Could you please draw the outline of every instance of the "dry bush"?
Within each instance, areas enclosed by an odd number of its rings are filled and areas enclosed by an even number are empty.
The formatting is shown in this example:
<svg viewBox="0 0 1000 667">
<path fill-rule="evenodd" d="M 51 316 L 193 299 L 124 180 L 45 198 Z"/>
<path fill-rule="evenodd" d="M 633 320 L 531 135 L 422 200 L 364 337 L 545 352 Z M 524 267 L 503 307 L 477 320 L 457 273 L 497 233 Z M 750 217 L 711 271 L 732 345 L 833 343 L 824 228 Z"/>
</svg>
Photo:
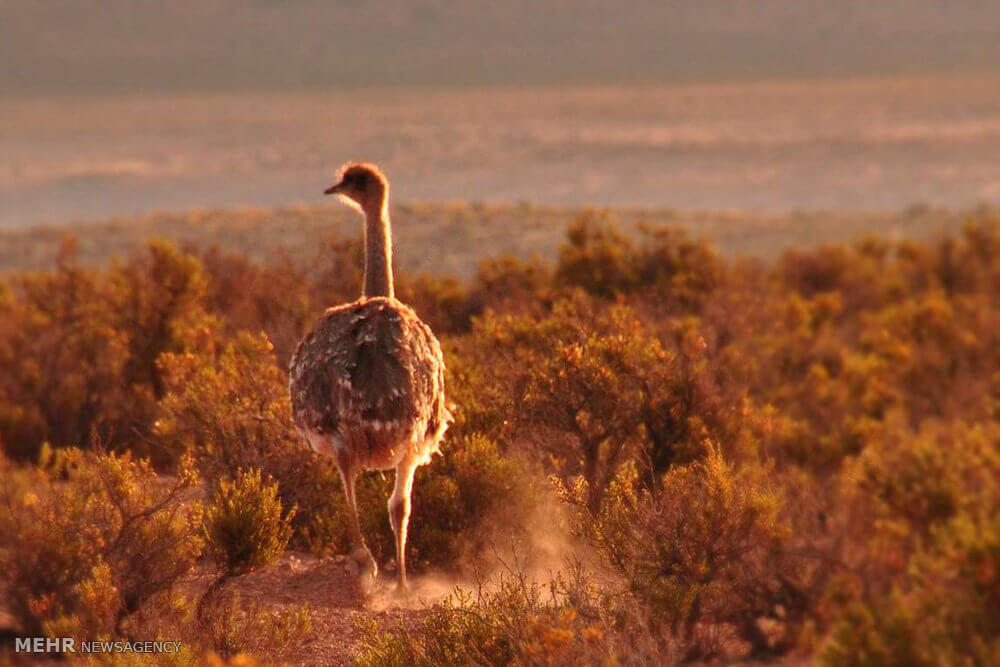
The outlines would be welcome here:
<svg viewBox="0 0 1000 667">
<path fill-rule="evenodd" d="M 445 277 L 400 276 L 398 290 L 442 335 L 457 418 L 440 456 L 417 473 L 409 555 L 415 565 L 461 570 L 504 534 L 527 535 L 550 506 L 535 480 L 539 470 L 566 481 L 581 473 L 589 484 L 571 497 L 600 551 L 619 564 L 591 579 L 590 596 L 533 599 L 529 585 L 454 606 L 408 636 L 393 632 L 367 644 L 372 661 L 419 661 L 433 645 L 467 662 L 515 660 L 552 664 L 630 659 L 619 647 L 641 644 L 648 662 L 815 653 L 831 664 L 986 664 L 997 661 L 997 453 L 1000 449 L 1000 220 L 984 212 L 961 232 L 920 243 L 868 238 L 852 244 L 788 252 L 775 264 L 725 259 L 675 231 L 647 228 L 630 238 L 593 215 L 575 222 L 556 263 L 485 260 L 469 282 Z M 360 240 L 326 243 L 305 266 L 279 260 L 267 266 L 214 251 L 199 261 L 158 243 L 104 272 L 80 268 L 68 248 L 52 272 L 9 277 L 0 288 L 0 440 L 20 460 L 36 460 L 52 447 L 88 445 L 93 435 L 113 449 L 149 454 L 166 470 L 188 451 L 213 485 L 251 468 L 274 480 L 282 507 L 295 507 L 293 543 L 321 553 L 347 549 L 343 499 L 334 466 L 308 451 L 290 428 L 284 361 L 319 307 L 356 298 L 363 265 Z M 58 567 L 15 570 L 41 592 L 39 602 L 20 606 L 48 624 L 46 595 L 58 589 L 52 608 L 99 610 L 72 622 L 115 625 L 108 609 L 132 585 L 122 578 L 125 566 L 78 539 L 48 540 L 45 529 L 10 518 L 35 516 L 45 504 L 17 501 L 0 540 L 8 556 L 21 530 Z M 392 537 L 385 509 L 392 474 L 365 475 L 358 491 L 364 529 L 381 561 L 392 557 Z M 227 617 L 204 643 L 228 654 L 247 642 L 236 603 L 218 596 Z M 30 500 L 29 484 L 76 502 L 47 469 L 4 474 L 11 496 Z M 49 532 L 64 536 L 87 512 L 73 510 Z M 139 592 L 146 605 L 166 604 L 167 594 Z M 602 635 L 594 645 L 581 633 L 596 627 Z M 700 446 L 707 439 L 720 445 L 710 454 Z"/>
<path fill-rule="evenodd" d="M 863 586 L 852 585 L 839 593 L 841 614 L 821 652 L 824 663 L 834 665 L 876 665 L 994 664 L 1000 655 L 1000 577 L 996 565 L 1000 560 L 1000 431 L 995 424 L 984 427 L 970 427 L 960 423 L 926 427 L 918 434 L 905 439 L 892 432 L 877 436 L 856 465 L 848 492 L 864 511 L 865 531 L 855 548 L 864 552 L 860 564 L 869 570 Z"/>
<path fill-rule="evenodd" d="M 80 268 L 75 261 L 71 246 L 66 246 L 54 271 L 11 278 L 0 306 L 0 420 L 0 436 L 7 454 L 21 460 L 37 458 L 41 444 L 46 441 L 58 447 L 85 446 L 95 434 L 105 442 L 117 440 L 116 428 L 128 415 L 130 399 L 123 385 L 123 371 L 128 361 L 128 341 L 126 336 L 115 328 L 114 300 L 106 282 L 93 272 Z"/>
<path fill-rule="evenodd" d="M 373 620 L 356 622 L 362 633 L 355 664 L 367 666 L 496 665 L 524 664 L 545 665 L 651 664 L 663 658 L 614 625 L 617 621 L 601 601 L 587 575 L 578 569 L 569 575 L 557 576 L 544 583 L 532 580 L 519 568 L 513 567 L 489 585 L 484 584 L 473 590 L 459 588 L 440 605 L 430 608 L 414 628 L 400 622 L 396 627 L 382 628 Z"/>
<path fill-rule="evenodd" d="M 198 640 L 215 654 L 227 659 L 239 656 L 264 656 L 278 658 L 294 645 L 312 632 L 312 616 L 308 605 L 293 605 L 276 609 L 266 607 L 259 603 L 245 602 L 238 593 L 228 588 L 223 588 L 203 607 L 203 620 L 198 627 Z"/>
<path fill-rule="evenodd" d="M 895 389 L 895 403 L 901 403 L 915 423 L 931 417 L 985 419 L 992 411 L 988 392 L 1000 363 L 997 351 L 1000 343 L 1000 311 L 991 305 L 984 295 L 947 297 L 943 292 L 935 290 L 884 309 L 867 320 L 861 338 L 862 345 L 878 363 L 874 379 Z"/>
<path fill-rule="evenodd" d="M 345 503 L 342 498 L 340 483 L 332 464 L 311 452 L 292 429 L 286 379 L 275 363 L 272 347 L 266 336 L 241 333 L 221 349 L 211 355 L 183 354 L 162 356 L 161 365 L 166 380 L 167 394 L 161 404 L 162 415 L 157 423 L 156 434 L 164 449 L 178 455 L 190 451 L 203 475 L 213 483 L 236 478 L 241 470 L 256 469 L 276 481 L 281 505 L 297 508 L 293 523 L 300 544 L 320 550 L 328 544 L 347 545 Z"/>
<path fill-rule="evenodd" d="M 111 449 L 129 449 L 143 456 L 152 456 L 158 465 L 169 463 L 150 443 L 147 436 L 164 386 L 155 362 L 163 352 L 184 350 L 201 344 L 207 322 L 199 304 L 205 284 L 196 260 L 166 243 L 152 241 L 144 252 L 104 274 L 79 267 L 71 244 L 66 246 L 54 272 L 13 278 L 0 316 L 0 365 L 7 371 L 0 376 L 0 435 L 10 456 L 33 459 L 44 441 L 58 447 L 86 447 L 95 437 Z"/>
<path fill-rule="evenodd" d="M 4 478 L 15 483 L 4 485 L 0 516 L 3 532 L 2 544 L 3 586 L 8 605 L 25 635 L 39 636 L 55 627 L 80 630 L 90 637 L 120 633 L 131 615 L 170 591 L 191 569 L 202 547 L 200 536 L 201 506 L 185 498 L 185 492 L 198 481 L 190 462 L 183 462 L 177 476 L 171 480 L 158 479 L 147 461 L 134 461 L 129 455 L 87 454 L 72 449 L 63 451 L 50 466 L 17 472 L 5 463 Z"/>
<path fill-rule="evenodd" d="M 584 481 L 557 487 L 562 498 L 577 508 L 577 531 L 591 540 L 653 626 L 682 649 L 686 659 L 714 659 L 732 657 L 733 643 L 747 646 L 751 655 L 761 656 L 788 651 L 794 645 L 810 610 L 808 596 L 816 587 L 815 577 L 822 577 L 793 546 L 793 527 L 783 494 L 769 471 L 755 464 L 737 468 L 726 462 L 719 450 L 711 446 L 704 460 L 672 468 L 653 491 L 639 490 L 627 475 L 618 479 L 601 514 L 593 514 L 588 507 Z"/>
<path fill-rule="evenodd" d="M 633 241 L 622 233 L 605 218 L 587 214 L 574 221 L 568 229 L 566 242 L 560 250 L 558 264 L 554 278 L 557 285 L 578 287 L 596 296 L 609 297 L 635 289 L 639 283 L 639 267 L 636 261 L 637 251 Z"/>
<path fill-rule="evenodd" d="M 541 478 L 527 463 L 516 457 L 504 456 L 494 442 L 480 435 L 450 440 L 443 455 L 435 458 L 432 463 L 418 470 L 414 484 L 413 515 L 408 543 L 414 556 L 414 563 L 460 571 L 487 557 L 496 546 L 514 539 L 527 540 L 535 529 L 539 506 L 543 504 Z M 385 545 L 386 555 L 391 553 L 392 543 Z"/>
<path fill-rule="evenodd" d="M 145 252 L 112 269 L 109 278 L 116 296 L 115 310 L 118 329 L 127 337 L 130 352 L 124 379 L 129 386 L 147 386 L 152 390 L 154 399 L 162 399 L 165 390 L 164 383 L 157 361 L 162 353 L 179 352 L 191 346 L 191 330 L 203 324 L 204 316 L 202 305 L 206 283 L 200 264 L 196 258 L 165 242 L 150 241 Z"/>
<path fill-rule="evenodd" d="M 568 229 L 566 243 L 561 247 L 554 277 L 555 286 L 581 288 L 592 295 L 606 298 L 624 295 L 640 297 L 661 312 L 696 312 L 706 297 L 725 282 L 725 266 L 706 243 L 693 241 L 680 229 L 638 225 L 641 236 L 639 245 L 620 232 L 603 217 L 586 214 L 574 221 Z"/>
<path fill-rule="evenodd" d="M 552 286 L 553 278 L 553 268 L 537 260 L 524 261 L 512 256 L 501 256 L 496 258 L 482 260 L 478 265 L 470 292 L 470 299 L 477 308 L 477 313 L 489 309 L 507 312 L 513 312 L 532 307 L 542 293 Z"/>
<path fill-rule="evenodd" d="M 741 337 L 735 334 L 723 356 L 724 361 L 742 375 L 730 378 L 744 381 L 753 404 L 773 409 L 770 451 L 783 460 L 826 475 L 847 456 L 857 453 L 863 446 L 863 429 L 870 419 L 879 419 L 892 404 L 892 390 L 883 383 L 872 382 L 873 358 L 851 347 L 835 323 L 843 307 L 838 294 L 826 294 L 807 300 L 793 294 L 774 296 L 762 304 L 756 304 L 758 321 Z"/>
<path fill-rule="evenodd" d="M 254 263 L 245 256 L 228 253 L 213 248 L 201 257 L 208 280 L 205 308 L 221 319 L 226 336 L 232 337 L 241 331 L 264 332 L 275 347 L 276 356 L 282 366 L 286 365 L 296 345 L 315 315 L 309 292 L 308 270 L 285 259 L 263 266 Z"/>
<path fill-rule="evenodd" d="M 97 454 L 70 449 L 58 450 L 38 468 L 17 468 L 7 460 L 0 460 L 0 470 L 4 483 L 0 496 L 0 592 L 21 636 L 73 636 L 90 640 L 175 638 L 185 643 L 183 652 L 170 656 L 102 655 L 97 662 L 111 664 L 203 664 L 206 649 L 229 656 L 243 650 L 273 658 L 310 631 L 310 612 L 304 605 L 275 610 L 244 603 L 227 591 L 209 598 L 210 623 L 197 620 L 193 602 L 184 594 L 181 584 L 188 580 L 208 537 L 211 550 L 233 549 L 226 562 L 230 573 L 267 562 L 282 551 L 289 528 L 281 521 L 273 522 L 274 488 L 251 486 L 256 480 L 248 474 L 243 485 L 224 497 L 236 502 L 218 501 L 210 510 L 206 532 L 201 504 L 192 499 L 198 481 L 191 461 L 183 461 L 175 478 L 158 477 L 146 461 L 135 462 L 129 455 Z M 256 533 L 240 532 L 236 539 L 224 540 L 239 518 L 241 531 L 248 529 L 247 511 L 261 520 Z M 253 553 L 237 552 L 245 544 L 251 544 Z M 252 505 L 263 496 L 263 509 Z"/>
<path fill-rule="evenodd" d="M 726 417 L 735 410 L 717 390 L 703 354 L 706 345 L 696 329 L 683 323 L 675 329 L 675 352 L 665 348 L 625 305 L 605 306 L 578 292 L 554 303 L 550 312 L 540 315 L 488 315 L 477 321 L 451 372 L 465 411 L 455 428 L 485 433 L 506 441 L 527 443 L 565 476 L 582 474 L 589 484 L 591 507 L 596 510 L 610 481 L 625 460 L 640 460 L 647 482 L 676 462 L 688 461 L 699 455 L 698 443 L 706 437 L 739 428 Z"/>
<path fill-rule="evenodd" d="M 407 543 L 407 565 L 417 569 L 435 569 L 456 572 L 469 571 L 489 557 L 493 549 L 513 538 L 525 538 L 535 528 L 542 491 L 541 476 L 517 457 L 504 456 L 493 441 L 479 435 L 462 438 L 449 438 L 441 455 L 434 458 L 431 463 L 418 469 L 414 483 L 412 516 Z M 365 475 L 358 480 L 356 492 L 362 529 L 369 547 L 380 562 L 387 563 L 395 559 L 395 542 L 386 509 L 392 486 L 392 475 L 392 471 Z M 321 553 L 345 553 L 349 547 L 345 523 L 346 504 L 338 487 L 336 498 L 337 513 L 317 514 L 308 534 L 312 550 Z"/>
<path fill-rule="evenodd" d="M 468 331 L 472 317 L 481 310 L 481 306 L 468 295 L 466 286 L 454 278 L 440 278 L 422 275 L 412 279 L 404 279 L 399 282 L 397 298 L 410 305 L 427 324 L 440 336 Z"/>
<path fill-rule="evenodd" d="M 288 420 L 289 401 L 283 376 L 275 364 L 271 345 L 266 336 L 242 333 L 219 350 L 206 355 L 190 353 L 166 355 L 159 361 L 168 392 L 161 405 L 162 415 L 157 423 L 157 433 L 165 448 L 179 455 L 189 452 L 194 455 L 201 470 L 212 479 L 235 476 L 243 468 L 265 469 L 298 443 Z"/>
<path fill-rule="evenodd" d="M 684 231 L 674 228 L 643 225 L 639 227 L 643 235 L 639 261 L 639 277 L 640 293 L 643 299 L 654 303 L 662 313 L 699 312 L 705 302 L 716 290 L 729 285 L 730 278 L 727 274 L 727 266 L 706 242 L 691 240 Z"/>
<path fill-rule="evenodd" d="M 258 603 L 245 604 L 229 584 L 234 578 L 276 563 L 292 536 L 291 520 L 295 513 L 295 507 L 284 514 L 278 495 L 278 484 L 266 482 L 258 469 L 239 471 L 233 480 L 222 479 L 217 482 L 205 512 L 204 527 L 206 550 L 218 569 L 218 575 L 198 601 L 194 622 L 198 635 L 213 651 L 226 658 L 242 653 L 279 655 L 290 645 L 311 632 L 311 614 L 307 605 L 285 607 L 275 610 Z"/>
</svg>

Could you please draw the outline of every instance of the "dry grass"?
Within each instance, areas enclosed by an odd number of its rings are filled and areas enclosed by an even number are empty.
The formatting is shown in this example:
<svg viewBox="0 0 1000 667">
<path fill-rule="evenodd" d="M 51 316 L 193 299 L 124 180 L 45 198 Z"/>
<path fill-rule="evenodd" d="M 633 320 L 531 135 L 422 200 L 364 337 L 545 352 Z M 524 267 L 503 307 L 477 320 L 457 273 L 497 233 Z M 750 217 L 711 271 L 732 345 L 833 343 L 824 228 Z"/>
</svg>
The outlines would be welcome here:
<svg viewBox="0 0 1000 667">
<path fill-rule="evenodd" d="M 214 246 L 265 262 L 284 252 L 293 258 L 313 258 L 319 240 L 335 235 L 351 237 L 361 233 L 355 213 L 332 203 L 276 209 L 199 210 L 88 222 L 64 227 L 46 227 L 0 232 L 0 271 L 48 269 L 56 258 L 60 241 L 70 234 L 78 239 L 80 258 L 86 263 L 101 263 L 110 257 L 127 255 L 152 236 L 199 248 Z M 447 202 L 402 204 L 392 211 L 399 266 L 409 271 L 467 278 L 474 272 L 477 262 L 487 257 L 508 254 L 523 258 L 553 259 L 569 224 L 587 210 L 570 207 Z M 723 253 L 775 258 L 785 248 L 848 241 L 867 234 L 916 240 L 944 231 L 957 231 L 967 215 L 918 206 L 896 213 L 793 212 L 781 215 L 731 211 L 703 212 L 666 209 L 595 209 L 589 212 L 619 225 L 625 233 L 636 234 L 636 222 L 682 228 L 696 238 L 708 240 Z"/>
</svg>

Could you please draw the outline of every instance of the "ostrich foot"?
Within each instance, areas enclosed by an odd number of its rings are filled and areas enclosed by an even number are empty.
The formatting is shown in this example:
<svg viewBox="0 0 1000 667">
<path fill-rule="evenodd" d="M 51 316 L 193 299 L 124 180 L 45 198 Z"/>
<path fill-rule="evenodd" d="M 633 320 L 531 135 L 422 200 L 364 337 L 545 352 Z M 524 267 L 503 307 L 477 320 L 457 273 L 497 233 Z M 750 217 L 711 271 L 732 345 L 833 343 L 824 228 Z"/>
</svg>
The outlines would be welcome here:
<svg viewBox="0 0 1000 667">
<path fill-rule="evenodd" d="M 372 592 L 378 573 L 378 567 L 374 558 L 367 548 L 363 546 L 356 549 L 351 553 L 349 561 L 349 567 L 354 580 L 356 590 L 362 597 L 368 597 Z"/>
<path fill-rule="evenodd" d="M 406 581 L 399 581 L 391 594 L 398 600 L 408 600 L 412 591 Z"/>
</svg>

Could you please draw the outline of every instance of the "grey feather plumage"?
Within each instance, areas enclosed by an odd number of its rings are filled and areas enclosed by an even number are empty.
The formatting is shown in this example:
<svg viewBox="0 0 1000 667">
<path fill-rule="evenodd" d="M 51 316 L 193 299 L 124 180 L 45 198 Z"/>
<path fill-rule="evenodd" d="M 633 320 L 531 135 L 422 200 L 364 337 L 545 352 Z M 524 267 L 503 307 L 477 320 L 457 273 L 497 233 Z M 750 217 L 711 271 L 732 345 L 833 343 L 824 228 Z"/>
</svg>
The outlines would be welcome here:
<svg viewBox="0 0 1000 667">
<path fill-rule="evenodd" d="M 423 463 L 437 450 L 444 430 L 451 418 L 444 398 L 444 363 L 439 343 L 430 330 L 410 308 L 393 298 L 375 297 L 328 309 L 297 347 L 290 365 L 290 390 L 294 423 L 303 433 L 339 439 L 364 468 L 387 468 L 395 466 L 408 446 Z"/>
</svg>

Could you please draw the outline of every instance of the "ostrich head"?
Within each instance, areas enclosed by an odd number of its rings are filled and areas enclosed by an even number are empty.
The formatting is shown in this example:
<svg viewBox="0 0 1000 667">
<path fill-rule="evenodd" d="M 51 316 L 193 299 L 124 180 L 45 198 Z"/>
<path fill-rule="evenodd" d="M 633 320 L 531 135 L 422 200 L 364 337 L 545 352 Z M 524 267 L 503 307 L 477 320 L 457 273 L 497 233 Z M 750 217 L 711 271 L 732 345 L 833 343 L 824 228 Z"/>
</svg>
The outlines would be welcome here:
<svg viewBox="0 0 1000 667">
<path fill-rule="evenodd" d="M 354 205 L 367 215 L 384 215 L 387 204 L 389 187 L 388 180 L 384 174 L 376 165 L 368 163 L 349 163 L 339 170 L 340 176 L 337 183 L 324 191 L 324 194 L 335 194 L 340 195 L 350 204 Z"/>
</svg>

